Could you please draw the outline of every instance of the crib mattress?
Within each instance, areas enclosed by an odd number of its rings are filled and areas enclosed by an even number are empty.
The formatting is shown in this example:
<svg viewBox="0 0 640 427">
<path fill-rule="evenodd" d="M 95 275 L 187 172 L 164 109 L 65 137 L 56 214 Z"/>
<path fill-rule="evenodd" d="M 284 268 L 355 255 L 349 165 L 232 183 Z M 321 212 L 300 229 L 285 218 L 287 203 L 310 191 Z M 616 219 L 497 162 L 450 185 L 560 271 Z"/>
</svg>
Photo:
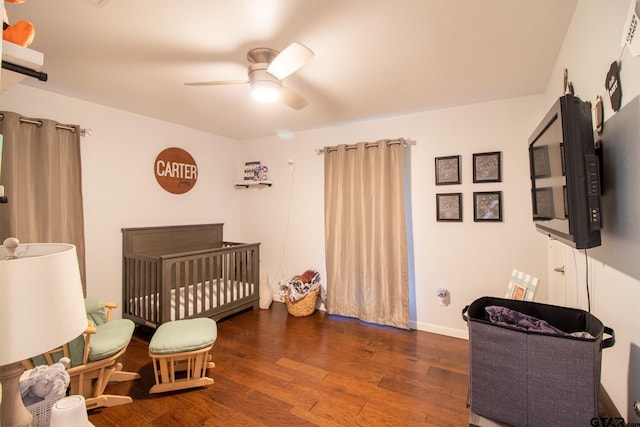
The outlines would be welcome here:
<svg viewBox="0 0 640 427">
<path fill-rule="evenodd" d="M 182 319 L 241 299 L 253 295 L 256 291 L 254 283 L 247 283 L 228 280 L 226 281 L 216 279 L 214 280 L 187 286 L 180 287 L 179 290 L 172 289 L 170 296 L 170 306 L 171 320 Z M 156 312 L 159 308 L 160 298 L 158 292 L 150 295 L 129 299 L 130 307 L 132 312 L 144 312 L 147 306 L 151 318 L 155 318 Z M 179 315 L 176 318 L 176 311 Z"/>
</svg>

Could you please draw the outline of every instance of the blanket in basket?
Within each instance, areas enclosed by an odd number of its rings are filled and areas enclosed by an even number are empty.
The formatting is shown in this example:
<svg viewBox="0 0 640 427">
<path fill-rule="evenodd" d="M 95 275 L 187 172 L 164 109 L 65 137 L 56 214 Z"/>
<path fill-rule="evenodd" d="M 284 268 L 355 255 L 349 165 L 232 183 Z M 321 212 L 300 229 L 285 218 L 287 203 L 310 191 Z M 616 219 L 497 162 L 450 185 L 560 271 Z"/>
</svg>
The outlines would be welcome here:
<svg viewBox="0 0 640 427">
<path fill-rule="evenodd" d="M 318 272 L 314 270 L 307 270 L 301 275 L 293 276 L 281 283 L 281 295 L 287 295 L 292 302 L 298 301 L 310 292 L 316 289 L 320 284 L 320 276 Z"/>
</svg>

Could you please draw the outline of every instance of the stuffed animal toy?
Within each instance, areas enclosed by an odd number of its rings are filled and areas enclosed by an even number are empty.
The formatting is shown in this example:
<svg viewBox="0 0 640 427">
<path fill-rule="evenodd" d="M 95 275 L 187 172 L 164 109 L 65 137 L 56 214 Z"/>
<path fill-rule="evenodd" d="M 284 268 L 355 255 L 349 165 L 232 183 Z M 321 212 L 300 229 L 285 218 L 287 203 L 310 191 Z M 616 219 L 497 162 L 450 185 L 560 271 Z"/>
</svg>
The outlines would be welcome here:
<svg viewBox="0 0 640 427">
<path fill-rule="evenodd" d="M 9 24 L 8 15 L 5 7 L 4 9 L 3 28 L 3 39 L 7 41 L 27 48 L 32 42 L 35 34 L 34 26 L 28 21 L 21 20 L 12 25 Z M 4 0 L 5 3 L 12 3 L 19 4 L 24 2 L 24 0 Z"/>
<path fill-rule="evenodd" d="M 271 287 L 269 277 L 267 273 L 266 274 L 263 269 L 260 273 L 260 280 L 259 301 L 259 305 L 260 309 L 269 309 L 272 303 L 273 299 L 273 291 Z"/>
<path fill-rule="evenodd" d="M 20 390 L 23 402 L 27 406 L 40 401 L 52 399 L 58 397 L 63 397 L 65 394 L 70 382 L 70 377 L 66 369 L 70 362 L 69 357 L 63 357 L 56 363 L 49 366 L 43 365 L 27 371 L 23 373 L 20 379 Z"/>
</svg>

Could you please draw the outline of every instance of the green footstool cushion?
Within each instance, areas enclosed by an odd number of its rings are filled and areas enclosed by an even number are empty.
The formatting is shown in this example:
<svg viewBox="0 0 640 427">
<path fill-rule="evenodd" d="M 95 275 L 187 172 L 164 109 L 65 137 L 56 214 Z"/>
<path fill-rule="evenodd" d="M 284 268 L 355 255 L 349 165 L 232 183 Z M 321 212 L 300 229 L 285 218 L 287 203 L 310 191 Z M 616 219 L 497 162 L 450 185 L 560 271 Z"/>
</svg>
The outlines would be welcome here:
<svg viewBox="0 0 640 427">
<path fill-rule="evenodd" d="M 196 318 L 194 319 L 186 319 L 173 321 L 162 324 L 155 332 L 149 344 L 149 350 L 151 354 L 161 355 L 174 354 L 202 349 L 207 347 L 213 344 L 217 337 L 217 326 L 214 320 L 207 318 Z"/>
</svg>

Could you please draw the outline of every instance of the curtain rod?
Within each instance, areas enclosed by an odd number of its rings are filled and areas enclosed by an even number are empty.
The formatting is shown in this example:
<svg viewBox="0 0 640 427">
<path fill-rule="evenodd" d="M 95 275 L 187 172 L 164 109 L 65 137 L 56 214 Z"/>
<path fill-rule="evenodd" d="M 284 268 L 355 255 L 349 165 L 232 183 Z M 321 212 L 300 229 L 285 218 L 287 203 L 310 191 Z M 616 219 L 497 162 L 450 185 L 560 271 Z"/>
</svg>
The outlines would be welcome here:
<svg viewBox="0 0 640 427">
<path fill-rule="evenodd" d="M 416 141 L 411 139 L 403 138 L 394 139 L 382 140 L 382 142 L 386 142 L 387 146 L 401 144 L 405 147 L 412 145 L 416 145 Z M 315 150 L 317 155 L 323 154 L 328 151 L 337 151 L 337 146 L 332 147 L 327 147 Z M 380 141 L 376 142 L 365 143 L 365 148 L 377 147 Z M 356 143 L 351 145 L 346 145 L 345 150 L 355 149 L 357 147 Z"/>
<path fill-rule="evenodd" d="M 47 73 L 42 72 L 32 69 L 25 67 L 21 65 L 5 61 L 1 61 L 1 68 L 31 77 L 36 78 L 41 81 L 47 81 L 48 77 Z"/>
<path fill-rule="evenodd" d="M 36 125 L 38 127 L 42 127 L 44 123 L 40 120 L 34 120 L 20 117 L 19 120 L 22 123 L 27 123 Z M 67 130 L 73 133 L 77 132 L 74 126 L 63 125 L 61 124 L 55 124 L 56 129 L 62 129 Z M 92 130 L 90 129 L 81 128 L 80 131 L 81 136 L 92 136 Z M 0 112 L 0 120 L 4 120 L 4 115 Z"/>
</svg>

